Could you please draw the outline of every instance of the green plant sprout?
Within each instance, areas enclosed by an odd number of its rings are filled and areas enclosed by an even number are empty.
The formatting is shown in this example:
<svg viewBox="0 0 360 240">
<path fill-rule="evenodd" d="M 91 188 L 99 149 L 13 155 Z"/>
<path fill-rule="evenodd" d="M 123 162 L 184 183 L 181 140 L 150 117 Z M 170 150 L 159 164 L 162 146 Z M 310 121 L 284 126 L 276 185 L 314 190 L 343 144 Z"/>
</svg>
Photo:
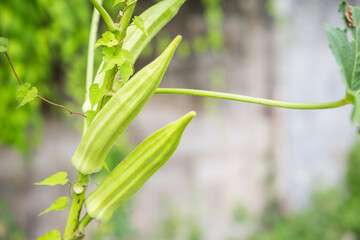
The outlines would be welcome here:
<svg viewBox="0 0 360 240">
<path fill-rule="evenodd" d="M 152 175 L 166 163 L 176 149 L 186 127 L 195 116 L 195 112 L 189 113 L 152 134 L 139 145 L 121 162 L 117 165 L 94 191 L 85 197 L 90 174 L 98 172 L 103 168 L 108 169 L 104 161 L 115 142 L 154 94 L 182 94 L 231 100 L 292 109 L 320 109 L 335 108 L 354 103 L 352 122 L 360 124 L 360 8 L 348 6 L 345 0 L 340 5 L 339 11 L 343 18 L 346 27 L 343 31 L 326 25 L 325 27 L 331 48 L 341 68 L 341 72 L 347 89 L 344 98 L 338 101 L 323 103 L 292 103 L 227 93 L 192 89 L 158 88 L 160 83 L 174 53 L 181 40 L 181 36 L 177 36 L 163 52 L 160 56 L 142 69 L 134 74 L 133 65 L 147 44 L 178 12 L 186 0 L 163 0 L 154 5 L 138 16 L 132 16 L 138 0 L 114 0 L 113 7 L 120 8 L 116 23 L 102 5 L 102 0 L 88 0 L 95 6 L 91 24 L 88 53 L 86 84 L 86 99 L 83 105 L 83 113 L 74 112 L 66 107 L 52 102 L 39 95 L 37 88 L 21 81 L 18 76 L 7 52 L 8 40 L 0 37 L 0 52 L 5 55 L 20 85 L 15 93 L 21 107 L 37 98 L 66 110 L 71 113 L 85 117 L 81 141 L 71 161 L 79 173 L 76 182 L 72 184 L 72 194 L 70 208 L 65 229 L 62 235 L 58 230 L 54 230 L 37 239 L 43 240 L 52 239 L 84 239 L 86 226 L 94 219 L 103 222 L 108 221 L 115 210 L 139 190 Z M 58 184 L 63 185 L 68 182 L 67 173 L 59 172 L 36 184 L 53 186 Z M 69 198 L 64 196 L 58 198 L 51 206 L 39 215 L 55 210 L 63 210 L 68 206 Z M 102 47 L 103 59 L 94 78 L 94 50 Z M 100 15 L 108 28 L 96 42 L 96 40 Z M 85 205 L 87 213 L 80 219 L 80 213 Z M 348 31 L 352 34 L 353 40 L 349 40 L 347 36 Z"/>
</svg>

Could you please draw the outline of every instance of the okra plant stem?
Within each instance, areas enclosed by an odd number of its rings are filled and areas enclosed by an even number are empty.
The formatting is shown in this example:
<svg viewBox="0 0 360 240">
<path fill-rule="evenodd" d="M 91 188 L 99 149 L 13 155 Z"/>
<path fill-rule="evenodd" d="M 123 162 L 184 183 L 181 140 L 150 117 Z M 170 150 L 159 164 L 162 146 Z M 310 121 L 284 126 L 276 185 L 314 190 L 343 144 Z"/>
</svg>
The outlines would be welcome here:
<svg viewBox="0 0 360 240">
<path fill-rule="evenodd" d="M 77 193 L 73 191 L 73 193 L 72 200 L 66 225 L 63 237 L 64 240 L 69 240 L 73 239 L 73 235 L 74 235 L 79 223 L 79 219 L 84 200 L 85 192 L 89 177 L 89 175 L 85 175 L 80 172 L 78 174 L 77 180 L 76 184 L 81 184 L 84 188 L 82 192 L 78 194 Z"/>
<path fill-rule="evenodd" d="M 116 26 L 111 17 L 108 13 L 103 7 L 101 3 L 100 3 L 96 0 L 90 0 L 90 1 L 93 5 L 99 12 L 108 28 L 111 32 L 115 33 L 119 31 L 119 28 Z"/>
<path fill-rule="evenodd" d="M 80 222 L 78 226 L 78 228 L 76 232 L 77 233 L 79 234 L 77 235 L 84 235 L 85 231 L 85 229 L 89 223 L 93 220 L 92 216 L 91 218 L 87 213 Z"/>
<path fill-rule="evenodd" d="M 325 103 L 295 103 L 272 100 L 261 98 L 247 96 L 235 94 L 226 93 L 211 91 L 191 89 L 171 88 L 158 88 L 156 91 L 157 94 L 175 94 L 190 95 L 208 97 L 223 99 L 238 101 L 258 104 L 276 107 L 292 109 L 302 109 L 306 110 L 317 109 L 322 109 L 335 108 L 343 106 L 352 103 L 347 97 L 338 101 Z"/>
<path fill-rule="evenodd" d="M 64 233 L 64 240 L 72 238 L 78 226 L 80 214 L 82 207 L 86 190 L 88 180 L 89 176 L 88 175 L 84 175 L 79 171 L 77 179 L 77 183 L 83 184 L 84 188 L 82 193 L 78 194 L 74 193 L 72 199 L 67 222 Z M 99 20 L 100 15 L 98 11 L 97 12 L 95 7 L 92 16 L 89 40 L 87 65 L 86 82 L 86 94 L 88 94 L 88 90 L 92 83 L 94 67 L 94 48 L 97 36 Z M 83 134 L 86 130 L 86 120 L 84 120 L 84 125 Z M 103 0 L 98 0 L 101 7 Z"/>
<path fill-rule="evenodd" d="M 91 85 L 93 80 L 94 68 L 94 53 L 95 53 L 94 49 L 97 38 L 97 36 L 99 21 L 100 15 L 98 11 L 94 8 L 91 23 L 89 39 L 88 51 L 87 62 L 86 83 L 86 89 L 87 93 Z M 103 1 L 104 0 L 98 0 L 98 3 L 101 5 Z"/>
<path fill-rule="evenodd" d="M 131 18 L 137 2 L 137 0 L 135 1 L 131 0 L 127 0 L 125 4 L 127 4 L 124 6 L 126 6 L 122 17 L 119 23 L 120 33 L 118 41 L 122 41 L 124 38 L 126 34 L 126 31 L 131 20 Z"/>
</svg>

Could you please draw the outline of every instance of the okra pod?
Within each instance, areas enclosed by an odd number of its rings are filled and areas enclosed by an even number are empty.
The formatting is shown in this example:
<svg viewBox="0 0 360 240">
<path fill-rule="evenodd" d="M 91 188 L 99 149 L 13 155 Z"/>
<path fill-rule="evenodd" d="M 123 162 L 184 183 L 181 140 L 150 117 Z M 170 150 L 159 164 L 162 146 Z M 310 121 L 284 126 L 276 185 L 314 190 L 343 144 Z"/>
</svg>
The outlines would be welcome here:
<svg viewBox="0 0 360 240">
<path fill-rule="evenodd" d="M 78 148 L 75 153 L 72 159 L 72 163 L 78 170 L 84 174 L 90 174 L 100 171 L 103 165 L 104 160 L 110 149 L 121 134 L 135 117 L 136 117 L 146 103 L 151 97 L 160 83 L 173 54 L 181 40 L 181 36 L 177 36 L 160 56 L 137 73 L 116 93 L 113 96 L 100 112 L 96 116 L 82 138 Z"/>
<path fill-rule="evenodd" d="M 124 39 L 123 48 L 130 52 L 130 63 L 134 64 L 142 51 L 154 36 L 176 15 L 180 8 L 185 2 L 185 0 L 163 0 L 144 11 L 139 17 L 143 18 L 144 23 L 144 27 L 148 35 L 148 36 L 142 31 L 134 25 L 129 26 L 127 30 L 126 35 Z M 94 83 L 98 83 L 102 87 L 105 75 L 99 70 L 97 75 L 95 78 Z M 91 109 L 91 105 L 88 96 L 83 106 L 83 111 L 85 112 Z M 102 62 L 99 69 L 101 69 L 104 63 Z"/>
<path fill-rule="evenodd" d="M 101 222 L 106 222 L 117 208 L 139 190 L 145 183 L 158 169 L 164 165 L 176 149 L 179 143 L 184 130 L 195 115 L 195 112 L 190 112 L 178 120 L 167 125 L 163 128 L 154 133 L 146 139 L 120 163 L 113 170 L 96 189 L 85 200 L 88 215 L 96 219 Z"/>
</svg>

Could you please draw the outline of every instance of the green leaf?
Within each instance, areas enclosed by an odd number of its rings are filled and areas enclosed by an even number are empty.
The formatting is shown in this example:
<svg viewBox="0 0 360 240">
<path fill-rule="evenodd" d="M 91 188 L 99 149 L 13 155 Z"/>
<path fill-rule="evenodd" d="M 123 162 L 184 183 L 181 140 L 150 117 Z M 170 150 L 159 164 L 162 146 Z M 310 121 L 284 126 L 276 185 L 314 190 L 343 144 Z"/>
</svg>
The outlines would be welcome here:
<svg viewBox="0 0 360 240">
<path fill-rule="evenodd" d="M 115 0 L 113 6 L 111 7 L 113 7 L 120 3 L 125 2 L 125 0 Z"/>
<path fill-rule="evenodd" d="M 104 46 L 111 47 L 115 46 L 119 43 L 118 42 L 115 38 L 115 36 L 112 32 L 108 31 L 106 31 L 102 36 L 102 38 L 101 38 L 96 42 L 95 47 L 96 48 L 100 46 Z"/>
<path fill-rule="evenodd" d="M 352 118 L 353 121 L 360 124 L 360 99 L 359 101 L 360 93 L 360 7 L 350 7 L 353 21 L 352 26 L 348 25 L 345 15 L 345 11 L 348 7 L 346 1 L 342 1 L 339 6 L 339 12 L 344 20 L 345 28 L 344 30 L 332 27 L 326 24 L 324 27 L 329 41 L 329 45 L 340 67 L 342 76 L 347 89 L 347 93 L 352 99 L 355 106 Z M 352 36 L 350 40 L 348 36 L 349 31 Z"/>
<path fill-rule="evenodd" d="M 91 124 L 93 120 L 96 115 L 96 111 L 92 110 L 90 110 L 85 113 L 86 117 L 86 121 L 88 126 L 90 126 L 90 124 Z"/>
<path fill-rule="evenodd" d="M 9 43 L 8 39 L 1 37 L 0 38 L 0 52 L 3 53 L 7 51 L 7 47 Z"/>
<path fill-rule="evenodd" d="M 104 65 L 102 71 L 106 71 L 111 69 L 115 67 L 115 65 L 120 66 L 124 63 L 125 59 L 125 56 L 124 56 L 122 51 L 120 50 L 116 50 L 113 46 L 112 48 L 108 47 L 104 46 L 106 47 L 103 47 L 103 55 Z"/>
<path fill-rule="evenodd" d="M 39 240 L 61 240 L 60 233 L 60 232 L 56 230 L 52 230 L 52 231 L 36 239 Z"/>
<path fill-rule="evenodd" d="M 99 102 L 106 93 L 106 89 L 105 86 L 102 86 L 100 89 L 98 83 L 97 83 L 90 85 L 89 93 L 89 97 L 92 109 L 98 102 Z"/>
<path fill-rule="evenodd" d="M 66 197 L 61 197 L 59 198 L 47 209 L 38 215 L 40 216 L 46 213 L 51 211 L 55 211 L 64 210 L 68 205 L 68 198 Z"/>
<path fill-rule="evenodd" d="M 120 72 L 123 82 L 126 83 L 130 77 L 132 74 L 133 76 L 133 67 L 131 63 L 127 61 L 120 67 Z"/>
<path fill-rule="evenodd" d="M 28 82 L 27 84 L 21 85 L 17 87 L 16 97 L 19 103 L 18 107 L 16 108 L 19 108 L 32 101 L 37 97 L 38 91 L 36 87 L 32 87 L 30 90 L 31 85 Z"/>
<path fill-rule="evenodd" d="M 136 16 L 133 18 L 133 22 L 148 38 L 149 36 L 147 32 L 145 27 L 144 26 L 144 22 L 142 18 L 138 16 Z"/>
<path fill-rule="evenodd" d="M 47 178 L 41 182 L 35 183 L 33 184 L 38 185 L 46 185 L 50 186 L 59 185 L 63 185 L 67 183 L 68 181 L 67 175 L 69 175 L 65 172 L 59 172 Z"/>
</svg>

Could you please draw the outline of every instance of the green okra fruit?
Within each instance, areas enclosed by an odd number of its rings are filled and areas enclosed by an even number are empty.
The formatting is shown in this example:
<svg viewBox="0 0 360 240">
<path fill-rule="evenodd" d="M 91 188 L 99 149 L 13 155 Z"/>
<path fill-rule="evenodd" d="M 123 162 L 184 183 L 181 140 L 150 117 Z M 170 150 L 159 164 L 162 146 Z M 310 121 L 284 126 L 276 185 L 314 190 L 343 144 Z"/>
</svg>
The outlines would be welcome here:
<svg viewBox="0 0 360 240">
<path fill-rule="evenodd" d="M 85 203 L 89 216 L 96 219 L 101 222 L 106 222 L 117 208 L 139 190 L 145 183 L 158 169 L 164 165 L 176 149 L 179 143 L 184 130 L 195 115 L 195 112 L 191 112 L 174 122 L 170 123 L 163 128 L 154 133 L 146 139 L 120 163 L 113 170 L 98 187 L 98 188 L 85 199 Z"/>
<path fill-rule="evenodd" d="M 145 11 L 139 16 L 144 22 L 144 28 L 148 35 L 147 35 L 140 29 L 134 25 L 129 26 L 127 30 L 125 39 L 122 47 L 130 52 L 131 63 L 134 64 L 136 60 L 142 51 L 154 36 L 175 16 L 179 10 L 186 0 L 165 0 L 156 4 L 149 8 Z"/>
<path fill-rule="evenodd" d="M 100 112 L 96 116 L 91 124 L 86 131 L 82 138 L 78 148 L 75 153 L 72 159 L 72 163 L 78 170 L 84 174 L 90 174 L 100 171 L 103 165 L 104 160 L 110 149 L 121 134 L 135 117 L 136 117 L 146 103 L 151 97 L 160 83 L 174 52 L 181 40 L 181 36 L 177 36 L 161 55 L 137 73 L 116 93 L 113 96 Z"/>
<path fill-rule="evenodd" d="M 140 15 L 144 22 L 144 27 L 148 35 L 148 36 L 142 31 L 134 25 L 129 26 L 127 30 L 126 35 L 124 39 L 123 48 L 130 52 L 130 63 L 134 64 L 140 54 L 153 37 L 176 15 L 180 8 L 185 2 L 185 0 L 164 0 L 149 8 Z M 102 87 L 105 76 L 105 73 L 100 71 L 103 66 L 103 61 L 101 65 L 100 65 L 98 73 L 95 78 L 94 83 L 98 83 Z M 89 102 L 88 96 L 83 106 L 83 111 L 85 112 L 91 109 L 90 101 Z"/>
</svg>

